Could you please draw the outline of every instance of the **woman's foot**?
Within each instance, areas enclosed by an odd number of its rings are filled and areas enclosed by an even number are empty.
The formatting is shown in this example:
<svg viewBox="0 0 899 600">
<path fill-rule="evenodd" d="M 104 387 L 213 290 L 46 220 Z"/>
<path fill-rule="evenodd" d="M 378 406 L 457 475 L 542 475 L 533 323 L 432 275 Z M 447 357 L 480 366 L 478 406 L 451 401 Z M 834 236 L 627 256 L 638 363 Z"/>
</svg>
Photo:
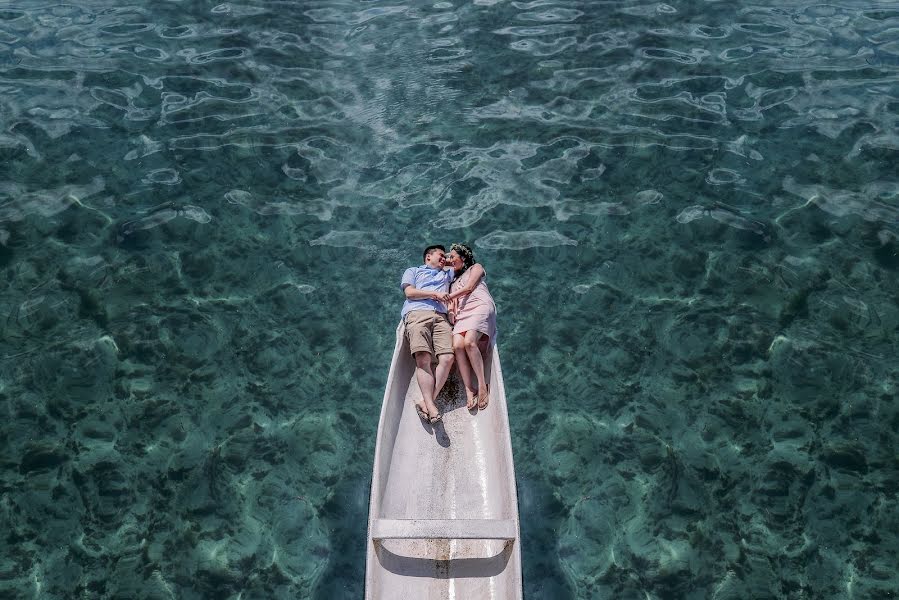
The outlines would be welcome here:
<svg viewBox="0 0 899 600">
<path fill-rule="evenodd" d="M 418 415 L 424 422 L 429 422 L 430 418 L 428 413 L 422 405 L 415 404 L 415 408 Z"/>
<path fill-rule="evenodd" d="M 489 386 L 484 385 L 482 390 L 479 390 L 478 397 L 478 404 L 477 406 L 479 410 L 483 410 L 487 408 L 489 401 Z"/>
<path fill-rule="evenodd" d="M 466 393 L 467 397 L 466 408 L 470 411 L 474 411 L 477 407 L 478 399 L 476 391 L 466 389 Z"/>
</svg>

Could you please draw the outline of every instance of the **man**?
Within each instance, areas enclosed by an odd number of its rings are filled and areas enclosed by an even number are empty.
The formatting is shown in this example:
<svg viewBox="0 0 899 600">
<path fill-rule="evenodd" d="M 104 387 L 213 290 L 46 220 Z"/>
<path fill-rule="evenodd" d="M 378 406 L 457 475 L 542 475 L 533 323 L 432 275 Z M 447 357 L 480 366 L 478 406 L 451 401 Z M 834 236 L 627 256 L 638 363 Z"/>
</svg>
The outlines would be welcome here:
<svg viewBox="0 0 899 600">
<path fill-rule="evenodd" d="M 447 309 L 444 303 L 448 300 L 449 286 L 454 274 L 453 270 L 444 270 L 445 260 L 445 248 L 441 245 L 430 245 L 423 252 L 424 262 L 423 266 L 409 268 L 403 273 L 401 286 L 406 297 L 402 310 L 402 317 L 405 324 L 405 332 L 416 363 L 416 378 L 422 394 L 422 404 L 416 404 L 416 410 L 422 419 L 434 425 L 443 418 L 434 401 L 447 380 L 454 358 L 452 343 L 452 327 L 447 318 Z M 436 362 L 436 369 L 432 370 L 432 356 Z"/>
</svg>

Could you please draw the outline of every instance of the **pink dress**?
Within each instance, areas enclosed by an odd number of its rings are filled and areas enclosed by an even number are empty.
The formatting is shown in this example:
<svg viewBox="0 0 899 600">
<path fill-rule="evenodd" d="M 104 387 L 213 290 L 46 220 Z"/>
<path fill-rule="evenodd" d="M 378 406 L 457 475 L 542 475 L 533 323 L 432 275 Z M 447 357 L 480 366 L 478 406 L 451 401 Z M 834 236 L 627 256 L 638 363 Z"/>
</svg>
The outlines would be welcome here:
<svg viewBox="0 0 899 600">
<path fill-rule="evenodd" d="M 496 335 L 496 309 L 494 301 L 486 285 L 486 271 L 471 294 L 455 299 L 455 319 L 453 329 L 453 334 L 463 334 L 468 331 L 476 330 L 487 335 L 492 340 Z M 466 285 L 472 272 L 470 268 L 451 284 L 451 291 L 454 291 Z"/>
</svg>

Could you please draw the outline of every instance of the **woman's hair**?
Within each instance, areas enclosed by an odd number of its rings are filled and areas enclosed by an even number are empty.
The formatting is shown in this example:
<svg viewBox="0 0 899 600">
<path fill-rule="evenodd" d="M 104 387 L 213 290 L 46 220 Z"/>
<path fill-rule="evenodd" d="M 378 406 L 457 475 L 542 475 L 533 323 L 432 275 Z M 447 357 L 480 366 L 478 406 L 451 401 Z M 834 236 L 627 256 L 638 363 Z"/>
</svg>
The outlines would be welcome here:
<svg viewBox="0 0 899 600">
<path fill-rule="evenodd" d="M 470 246 L 458 243 L 453 243 L 451 246 L 451 251 L 455 251 L 463 260 L 463 271 L 470 267 L 476 263 L 473 252 Z"/>
</svg>

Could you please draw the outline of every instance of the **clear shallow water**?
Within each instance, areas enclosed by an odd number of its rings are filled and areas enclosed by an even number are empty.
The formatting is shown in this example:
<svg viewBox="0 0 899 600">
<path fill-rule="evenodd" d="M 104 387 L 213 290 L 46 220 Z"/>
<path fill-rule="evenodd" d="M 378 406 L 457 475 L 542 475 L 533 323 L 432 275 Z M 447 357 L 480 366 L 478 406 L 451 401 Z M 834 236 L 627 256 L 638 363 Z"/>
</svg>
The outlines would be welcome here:
<svg viewBox="0 0 899 600">
<path fill-rule="evenodd" d="M 427 242 L 473 241 L 497 301 L 519 483 L 526 596 L 534 598 L 890 598 L 898 588 L 897 342 L 899 283 L 899 5 L 717 2 L 535 2 L 287 2 L 7 3 L 0 10 L 0 289 L 0 401 L 4 419 L 0 458 L 0 591 L 21 598 L 358 598 L 362 594 L 365 524 L 374 435 L 399 307 L 398 278 Z"/>
</svg>

